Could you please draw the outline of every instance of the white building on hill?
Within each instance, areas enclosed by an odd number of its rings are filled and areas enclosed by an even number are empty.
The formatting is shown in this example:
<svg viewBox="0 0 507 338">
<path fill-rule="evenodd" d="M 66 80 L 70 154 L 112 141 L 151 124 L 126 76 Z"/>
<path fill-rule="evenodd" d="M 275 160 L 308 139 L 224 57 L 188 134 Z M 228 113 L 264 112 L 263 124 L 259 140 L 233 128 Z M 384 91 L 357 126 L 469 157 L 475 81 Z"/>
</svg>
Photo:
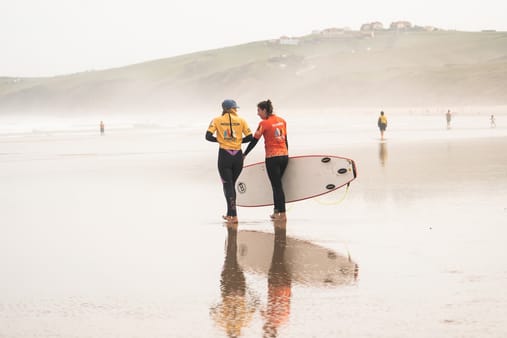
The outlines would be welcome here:
<svg viewBox="0 0 507 338">
<path fill-rule="evenodd" d="M 286 36 L 282 36 L 281 38 L 280 36 L 279 43 L 282 45 L 298 45 L 299 43 L 299 39 L 295 38 L 288 37 Z"/>
<path fill-rule="evenodd" d="M 325 37 L 330 37 L 341 36 L 345 34 L 346 29 L 344 28 L 328 28 L 321 31 L 320 34 Z"/>
<path fill-rule="evenodd" d="M 396 21 L 391 23 L 390 28 L 392 30 L 408 30 L 412 28 L 412 24 L 410 22 L 406 21 Z"/>
<path fill-rule="evenodd" d="M 384 28 L 382 23 L 377 21 L 369 23 L 362 24 L 360 30 L 361 31 L 370 31 L 383 30 Z"/>
</svg>

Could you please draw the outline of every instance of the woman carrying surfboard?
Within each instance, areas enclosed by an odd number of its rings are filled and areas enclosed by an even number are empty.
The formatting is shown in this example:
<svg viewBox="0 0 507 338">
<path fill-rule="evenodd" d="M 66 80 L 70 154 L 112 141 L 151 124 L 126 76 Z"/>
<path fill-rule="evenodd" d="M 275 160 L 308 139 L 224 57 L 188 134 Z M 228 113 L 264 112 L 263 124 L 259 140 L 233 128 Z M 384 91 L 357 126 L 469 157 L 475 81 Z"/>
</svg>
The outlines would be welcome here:
<svg viewBox="0 0 507 338">
<path fill-rule="evenodd" d="M 286 121 L 273 113 L 273 107 L 272 103 L 269 99 L 266 101 L 261 101 L 257 106 L 257 114 L 262 120 L 259 124 L 257 129 L 252 139 L 246 149 L 244 154 L 245 158 L 249 152 L 254 148 L 261 136 L 264 136 L 265 150 L 265 160 L 266 168 L 273 192 L 274 208 L 274 212 L 270 217 L 273 219 L 286 219 L 285 196 L 282 184 L 282 177 L 288 165 L 288 146 Z"/>
<path fill-rule="evenodd" d="M 212 120 L 206 132 L 206 140 L 219 143 L 218 164 L 218 169 L 222 182 L 227 205 L 227 213 L 223 218 L 229 222 L 237 223 L 236 196 L 235 185 L 243 167 L 243 156 L 241 148 L 241 144 L 252 140 L 252 133 L 246 121 L 237 114 L 238 107 L 235 101 L 227 99 L 222 102 L 223 113 Z M 217 136 L 214 136 L 215 132 Z"/>
</svg>

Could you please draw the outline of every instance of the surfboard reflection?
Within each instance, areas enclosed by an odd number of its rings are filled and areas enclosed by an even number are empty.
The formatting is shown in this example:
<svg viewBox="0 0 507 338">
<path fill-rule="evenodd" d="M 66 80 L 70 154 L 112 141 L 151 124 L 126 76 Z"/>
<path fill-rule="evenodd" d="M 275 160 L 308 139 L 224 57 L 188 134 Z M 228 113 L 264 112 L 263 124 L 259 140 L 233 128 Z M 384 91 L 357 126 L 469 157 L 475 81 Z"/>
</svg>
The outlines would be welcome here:
<svg viewBox="0 0 507 338">
<path fill-rule="evenodd" d="M 260 310 L 263 321 L 263 331 L 264 337 L 276 337 L 280 327 L 289 321 L 291 309 L 292 285 L 297 284 L 315 287 L 330 287 L 352 283 L 357 280 L 358 272 L 358 265 L 348 256 L 341 255 L 333 251 L 310 242 L 293 238 L 286 236 L 286 220 L 274 221 L 274 233 L 247 230 L 239 231 L 233 228 L 228 228 L 226 255 L 221 275 L 220 285 L 222 298 L 219 304 L 211 308 L 210 314 L 216 323 L 225 330 L 228 337 L 238 337 L 243 329 L 249 325 L 260 303 L 258 297 L 248 290 L 245 277 L 245 272 L 265 275 L 267 279 L 267 305 Z"/>
<path fill-rule="evenodd" d="M 307 241 L 288 237 L 280 243 L 284 243 L 283 262 L 292 281 L 299 284 L 316 287 L 329 287 L 353 283 L 357 279 L 358 265 L 348 256 L 342 255 L 334 251 Z M 239 264 L 245 271 L 268 275 L 273 262 L 277 257 L 273 243 L 277 244 L 279 234 L 274 234 L 256 231 L 240 231 L 238 234 Z"/>
</svg>

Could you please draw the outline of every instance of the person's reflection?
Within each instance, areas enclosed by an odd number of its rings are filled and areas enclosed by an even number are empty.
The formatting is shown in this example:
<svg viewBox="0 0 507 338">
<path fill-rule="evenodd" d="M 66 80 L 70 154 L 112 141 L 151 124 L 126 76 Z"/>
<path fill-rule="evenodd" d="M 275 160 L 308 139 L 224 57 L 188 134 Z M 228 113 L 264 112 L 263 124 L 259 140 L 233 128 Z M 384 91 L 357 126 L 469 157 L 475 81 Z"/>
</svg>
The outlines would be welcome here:
<svg viewBox="0 0 507 338">
<path fill-rule="evenodd" d="M 286 247 L 286 219 L 284 220 L 278 220 L 274 221 L 274 230 L 275 234 L 274 241 L 274 249 L 271 263 L 268 275 L 268 301 L 267 308 L 263 314 L 265 321 L 263 328 L 264 337 L 276 337 L 278 332 L 278 328 L 288 320 L 290 313 L 291 286 L 292 282 L 284 256 Z"/>
<path fill-rule="evenodd" d="M 380 142 L 379 147 L 379 157 L 381 166 L 384 167 L 387 161 L 387 146 L 386 142 Z"/>
<path fill-rule="evenodd" d="M 254 299 L 248 302 L 247 295 L 247 290 L 245 277 L 243 272 L 237 261 L 237 224 L 228 225 L 228 233 L 226 254 L 221 276 L 221 290 L 222 302 L 211 309 L 211 315 L 215 322 L 226 331 L 228 337 L 240 337 L 242 329 L 248 325 L 252 319 L 257 303 Z"/>
</svg>

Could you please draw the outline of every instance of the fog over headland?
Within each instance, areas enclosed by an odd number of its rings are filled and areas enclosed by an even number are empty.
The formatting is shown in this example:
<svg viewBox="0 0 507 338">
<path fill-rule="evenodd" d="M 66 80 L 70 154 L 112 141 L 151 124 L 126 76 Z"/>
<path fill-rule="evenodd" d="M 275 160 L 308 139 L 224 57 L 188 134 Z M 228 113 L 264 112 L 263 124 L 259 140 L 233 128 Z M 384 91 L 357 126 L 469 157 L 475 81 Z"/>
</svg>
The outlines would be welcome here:
<svg viewBox="0 0 507 338">
<path fill-rule="evenodd" d="M 0 112 L 4 114 L 13 113 L 54 113 L 67 115 L 102 111 L 144 113 L 207 110 L 214 109 L 225 98 L 234 98 L 246 106 L 253 106 L 262 99 L 270 98 L 280 106 L 293 109 L 335 109 L 339 107 L 385 107 L 490 106 L 507 105 L 507 99 L 502 88 L 507 88 L 507 42 L 507 33 L 491 31 L 473 32 L 449 31 L 430 26 L 420 26 L 400 20 L 395 26 L 384 27 L 375 21 L 357 31 L 344 28 L 330 28 L 299 37 L 284 37 L 194 53 L 111 69 L 45 78 L 0 78 Z"/>
</svg>

